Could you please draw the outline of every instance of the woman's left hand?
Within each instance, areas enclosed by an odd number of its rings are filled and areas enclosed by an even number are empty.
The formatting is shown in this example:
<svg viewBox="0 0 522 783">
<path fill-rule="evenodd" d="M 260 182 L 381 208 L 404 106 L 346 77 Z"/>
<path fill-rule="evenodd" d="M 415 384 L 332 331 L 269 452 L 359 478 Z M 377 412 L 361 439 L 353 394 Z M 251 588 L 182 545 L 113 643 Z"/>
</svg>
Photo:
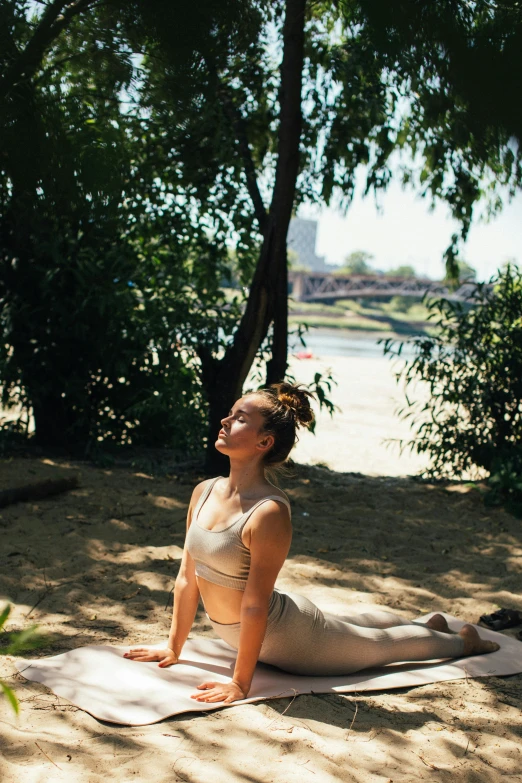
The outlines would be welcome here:
<svg viewBox="0 0 522 783">
<path fill-rule="evenodd" d="M 244 699 L 248 696 L 234 681 L 228 683 L 210 682 L 205 682 L 198 686 L 198 690 L 203 690 L 204 693 L 193 694 L 191 698 L 197 701 L 210 703 L 221 702 L 229 704 L 235 701 Z"/>
</svg>

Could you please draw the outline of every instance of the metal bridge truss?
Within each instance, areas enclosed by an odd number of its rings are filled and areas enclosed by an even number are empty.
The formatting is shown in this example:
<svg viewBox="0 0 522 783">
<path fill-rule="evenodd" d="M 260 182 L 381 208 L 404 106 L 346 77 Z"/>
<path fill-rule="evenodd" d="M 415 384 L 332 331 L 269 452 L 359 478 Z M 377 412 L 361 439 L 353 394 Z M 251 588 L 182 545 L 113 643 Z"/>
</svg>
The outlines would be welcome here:
<svg viewBox="0 0 522 783">
<path fill-rule="evenodd" d="M 439 298 L 443 297 L 452 301 L 468 301 L 472 298 L 477 286 L 472 282 L 466 282 L 460 285 L 456 290 L 452 290 L 443 283 L 426 279 L 378 276 L 341 276 L 317 273 L 294 273 L 290 272 L 289 280 L 292 285 L 291 295 L 295 301 L 308 302 L 333 301 L 338 299 L 403 296 L 420 298 L 427 294 Z"/>
</svg>

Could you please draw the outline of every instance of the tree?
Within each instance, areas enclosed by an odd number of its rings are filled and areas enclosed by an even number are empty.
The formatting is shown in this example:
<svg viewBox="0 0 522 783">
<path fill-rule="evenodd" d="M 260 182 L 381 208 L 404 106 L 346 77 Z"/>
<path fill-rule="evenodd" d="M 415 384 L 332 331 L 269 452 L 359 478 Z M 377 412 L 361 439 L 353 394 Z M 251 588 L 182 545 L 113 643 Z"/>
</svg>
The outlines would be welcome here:
<svg viewBox="0 0 522 783">
<path fill-rule="evenodd" d="M 189 122 L 189 135 L 212 154 L 211 166 L 216 177 L 221 176 L 223 158 L 236 158 L 228 172 L 230 178 L 238 177 L 236 194 L 245 189 L 251 201 L 249 227 L 255 217 L 259 241 L 259 253 L 243 314 L 222 356 L 217 357 L 211 346 L 200 340 L 195 348 L 201 362 L 203 383 L 209 407 L 209 443 L 213 442 L 222 417 L 240 395 L 252 363 L 272 324 L 273 328 L 271 356 L 267 366 L 267 384 L 282 379 L 286 373 L 288 333 L 288 298 L 286 236 L 293 208 L 298 171 L 302 116 L 301 98 L 304 56 L 305 0 L 287 0 L 273 11 L 262 4 L 236 4 L 236 23 L 223 31 L 218 20 L 210 46 L 207 40 L 195 42 L 193 52 L 181 63 L 170 39 L 179 19 L 161 2 L 154 4 L 137 4 L 146 23 L 160 44 L 154 51 L 163 55 L 167 77 L 158 81 L 157 72 L 151 69 L 150 92 L 153 107 L 156 94 L 169 95 L 171 114 L 179 112 L 179 76 L 197 62 L 199 71 L 194 94 L 186 94 L 191 109 L 198 93 L 209 101 L 207 109 L 184 119 Z M 266 97 L 263 68 L 255 61 L 260 54 L 260 32 L 271 19 L 280 26 L 283 53 L 280 70 L 278 130 L 275 135 L 268 132 L 273 115 Z M 258 180 L 259 150 L 251 142 L 257 141 L 267 149 L 269 140 L 275 157 L 273 184 L 269 207 L 265 206 Z M 226 182 L 221 188 L 220 198 L 206 199 L 206 206 L 214 216 L 228 196 Z M 207 172 L 203 178 L 193 168 L 192 177 L 200 182 L 200 190 L 211 190 L 213 183 Z M 254 108 L 248 119 L 258 123 L 258 127 L 249 127 L 242 110 L 250 97 Z M 183 141 L 170 135 L 165 141 L 177 157 Z M 209 450 L 209 469 L 218 468 L 219 455 Z M 156 116 L 161 118 L 165 127 L 165 114 L 161 101 Z M 213 142 L 219 141 L 220 150 L 205 137 L 206 132 Z M 156 13 L 160 7 L 167 12 L 160 16 Z M 274 76 L 269 73 L 267 81 L 269 85 Z"/>
<path fill-rule="evenodd" d="M 37 50 L 49 58 L 35 67 L 23 66 L 10 82 L 0 148 L 9 150 L 25 187 L 12 189 L 11 173 L 3 178 L 6 203 L 16 197 L 7 238 L 6 270 L 17 253 L 30 259 L 35 237 L 25 244 L 22 215 L 43 216 L 37 197 L 60 188 L 41 184 L 41 168 L 56 177 L 39 147 L 50 143 L 37 87 L 45 69 L 88 69 L 112 82 L 89 116 L 95 126 L 99 115 L 107 137 L 126 128 L 133 138 L 132 152 L 119 169 L 128 179 L 114 203 L 125 207 L 127 189 L 140 226 L 147 225 L 144 257 L 152 259 L 154 242 L 174 253 L 166 277 L 173 285 L 160 287 L 167 300 L 186 287 L 187 297 L 177 296 L 176 329 L 169 330 L 198 361 L 209 411 L 209 445 L 213 440 L 220 418 L 239 394 L 253 359 L 263 344 L 269 350 L 267 381 L 281 380 L 286 370 L 287 332 L 286 234 L 291 211 L 304 201 L 349 206 L 359 165 L 368 166 L 366 192 L 386 186 L 391 176 L 389 157 L 394 150 L 409 150 L 422 161 L 420 178 L 425 192 L 447 200 L 466 231 L 487 175 L 516 189 L 521 181 L 520 155 L 511 142 L 514 112 L 491 122 L 474 109 L 467 82 L 460 79 L 477 51 L 503 50 L 494 62 L 494 83 L 505 70 L 504 38 L 514 64 L 513 44 L 521 28 L 517 17 L 494 3 L 375 2 L 308 3 L 304 0 L 205 0 L 191 6 L 159 0 L 129 0 L 86 8 Z M 26 18 L 27 4 L 16 0 L 2 0 L 1 9 L 19 9 L 9 31 L 16 46 L 9 56 L 14 63 L 34 33 Z M 241 283 L 249 290 L 244 302 L 227 303 L 219 288 L 229 264 L 228 246 L 233 239 Z M 76 168 L 68 166 L 62 200 L 67 205 Z M 110 172 L 115 149 L 110 143 L 102 150 Z M 57 221 L 42 219 L 41 231 L 56 232 Z M 128 112 L 121 111 L 122 88 L 133 102 Z M 131 258 L 139 238 L 124 234 Z M 20 155 L 16 137 L 35 155 Z M 140 74 L 129 79 L 129 68 L 138 61 Z M 61 3 L 44 5 L 43 15 L 53 12 Z M 50 330 L 48 346 L 57 345 L 57 332 Z M 120 116 L 107 112 L 107 105 L 118 104 Z M 108 197 L 99 179 L 100 204 Z M 146 279 L 141 276 L 138 291 L 147 291 Z M 170 322 L 158 312 L 158 323 Z M 44 263 L 53 268 L 49 252 Z M 175 224 L 169 227 L 169 211 Z"/>
<path fill-rule="evenodd" d="M 222 135 L 214 133 L 216 160 L 226 161 L 238 177 L 236 200 L 244 210 L 246 189 L 262 240 L 245 312 L 221 359 L 210 355 L 204 346 L 199 350 L 210 406 L 210 433 L 215 432 L 220 417 L 240 390 L 253 356 L 272 326 L 272 358 L 268 365 L 267 380 L 282 379 L 286 364 L 285 256 L 282 237 L 286 236 L 288 209 L 275 211 L 283 181 L 287 206 L 295 195 L 296 206 L 303 200 L 328 202 L 335 197 L 346 207 L 353 193 L 354 177 L 358 164 L 369 164 L 366 191 L 385 187 L 391 176 L 388 160 L 393 150 L 407 149 L 422 156 L 420 181 L 425 192 L 448 201 L 465 237 L 476 204 L 483 194 L 482 183 L 488 173 L 513 188 L 520 186 L 521 174 L 518 154 L 512 150 L 507 123 L 488 124 L 486 116 L 477 117 L 472 132 L 466 124 L 472 113 L 458 74 L 470 67 L 478 39 L 485 35 L 490 49 L 501 48 L 502 34 L 512 38 L 514 18 L 501 12 L 491 26 L 485 4 L 408 2 L 390 5 L 370 0 L 357 3 L 301 5 L 261 2 L 242 5 L 251 34 L 231 27 L 233 44 L 225 45 L 217 63 L 200 51 L 198 62 L 199 93 L 209 100 L 205 113 L 211 115 L 215 127 L 226 128 L 233 142 L 236 164 L 231 166 L 231 148 Z M 281 34 L 282 62 L 280 83 L 272 63 L 274 53 L 261 45 L 268 26 Z M 281 145 L 290 141 L 286 131 L 291 125 L 294 162 L 301 122 L 300 165 L 284 169 L 288 176 L 277 178 L 282 169 Z M 461 56 L 467 61 L 459 66 L 458 58 L 449 66 L 446 56 L 452 45 L 454 34 L 458 34 Z M 274 172 L 271 208 L 265 209 L 262 195 L 267 191 L 267 172 Z M 304 84 L 300 102 L 285 89 L 285 79 Z M 456 237 L 448 253 L 448 268 L 453 275 L 457 241 Z M 280 19 L 291 19 L 297 27 L 291 37 Z M 170 33 L 165 14 L 155 15 L 162 20 L 163 39 Z M 271 221 L 277 221 L 277 242 L 269 238 Z M 294 47 L 304 36 L 304 56 Z M 170 84 L 179 84 L 175 69 L 171 68 Z M 495 71 L 494 82 L 503 71 L 504 64 Z M 204 122 L 199 101 L 197 120 Z M 413 173 L 405 169 L 405 179 L 413 179 Z M 244 47 L 241 58 L 236 45 Z M 258 184 L 263 174 L 265 188 Z M 154 35 L 162 41 L 161 30 Z"/>
<path fill-rule="evenodd" d="M 429 302 L 430 318 L 437 327 L 437 335 L 417 337 L 410 343 L 415 353 L 414 359 L 406 363 L 396 376 L 408 387 L 422 381 L 429 385 L 429 396 L 420 402 L 410 392 L 402 412 L 414 428 L 414 435 L 407 445 L 418 453 L 428 453 L 431 459 L 430 476 L 460 478 L 466 473 L 482 470 L 505 480 L 514 472 L 519 483 L 522 466 L 522 272 L 517 267 L 507 266 L 487 285 L 478 283 L 475 294 L 468 306 L 443 299 Z M 402 346 L 386 340 L 385 354 L 400 356 Z M 522 489 L 519 485 L 517 492 L 522 501 Z"/>
<path fill-rule="evenodd" d="M 359 250 L 352 253 L 345 257 L 343 265 L 334 273 L 340 275 L 374 275 L 377 273 L 370 263 L 374 256 L 366 251 Z"/>
<path fill-rule="evenodd" d="M 87 11 L 96 4 L 96 0 L 76 0 L 72 2 L 65 0 L 54 0 L 48 3 L 42 3 L 45 7 L 41 15 L 34 15 L 31 25 L 26 24 L 31 12 L 31 6 L 36 5 L 25 0 L 3 0 L 0 4 L 0 60 L 2 67 L 2 73 L 0 77 L 0 105 L 18 92 L 24 89 L 41 66 L 46 53 L 60 35 L 76 17 Z"/>
<path fill-rule="evenodd" d="M 410 265 L 401 265 L 385 272 L 386 276 L 394 277 L 415 278 L 417 275 L 415 269 Z"/>
<path fill-rule="evenodd" d="M 522 104 L 512 98 L 517 92 L 519 75 L 522 69 L 522 10 L 519 4 L 500 0 L 478 0 L 472 3 L 461 0 L 403 0 L 391 3 L 386 0 L 360 0 L 361 21 L 368 39 L 372 41 L 383 67 L 390 74 L 397 97 L 408 106 L 403 112 L 396 140 L 399 149 L 408 149 L 423 160 L 418 177 L 414 167 L 404 168 L 404 181 L 418 184 L 423 194 L 446 201 L 461 226 L 461 234 L 455 234 L 446 254 L 448 276 L 457 280 L 459 243 L 467 237 L 475 210 L 481 199 L 487 198 L 490 212 L 500 209 L 502 204 L 497 188 L 504 187 L 511 196 L 522 184 Z"/>
<path fill-rule="evenodd" d="M 206 252 L 212 258 L 211 242 L 202 229 L 193 226 L 183 206 L 167 205 L 157 177 L 163 161 L 144 142 L 142 127 L 133 115 L 121 111 L 120 92 L 130 84 L 133 68 L 119 32 L 95 18 L 77 16 L 53 43 L 52 55 L 44 54 L 38 74 L 27 75 L 11 89 L 0 129 L 3 154 L 0 178 L 0 373 L 4 405 L 17 402 L 34 412 L 36 440 L 48 447 L 64 447 L 83 454 L 101 442 L 176 445 L 182 453 L 201 445 L 205 414 L 194 364 L 183 353 L 181 340 L 192 305 L 190 254 L 198 251 L 203 266 Z M 23 40 L 23 19 L 20 15 L 18 32 Z"/>
</svg>

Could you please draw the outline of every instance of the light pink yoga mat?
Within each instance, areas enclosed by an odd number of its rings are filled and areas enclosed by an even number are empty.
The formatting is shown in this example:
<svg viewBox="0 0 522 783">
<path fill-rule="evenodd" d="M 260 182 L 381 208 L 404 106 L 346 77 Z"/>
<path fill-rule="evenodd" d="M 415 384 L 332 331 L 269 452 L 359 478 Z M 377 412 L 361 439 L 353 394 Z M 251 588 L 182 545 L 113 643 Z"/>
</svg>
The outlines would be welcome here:
<svg viewBox="0 0 522 783">
<path fill-rule="evenodd" d="M 224 641 L 207 638 L 196 638 L 186 641 L 180 664 L 161 670 L 156 663 L 137 663 L 121 657 L 130 648 L 90 645 L 52 657 L 32 661 L 20 660 L 15 664 L 26 679 L 43 683 L 55 693 L 98 719 L 124 725 L 147 725 L 183 712 L 212 710 L 221 705 L 198 703 L 190 698 L 199 684 L 207 680 L 226 681 L 230 679 L 235 661 L 235 652 Z M 266 699 L 291 696 L 295 694 L 336 692 L 341 693 L 395 689 L 470 677 L 511 675 L 522 672 L 522 642 L 480 627 L 481 636 L 499 642 L 501 649 L 492 654 L 442 662 L 403 663 L 344 676 L 328 677 L 292 675 L 262 664 L 257 666 L 249 698 L 233 705 Z M 444 614 L 452 630 L 458 631 L 464 622 Z"/>
</svg>

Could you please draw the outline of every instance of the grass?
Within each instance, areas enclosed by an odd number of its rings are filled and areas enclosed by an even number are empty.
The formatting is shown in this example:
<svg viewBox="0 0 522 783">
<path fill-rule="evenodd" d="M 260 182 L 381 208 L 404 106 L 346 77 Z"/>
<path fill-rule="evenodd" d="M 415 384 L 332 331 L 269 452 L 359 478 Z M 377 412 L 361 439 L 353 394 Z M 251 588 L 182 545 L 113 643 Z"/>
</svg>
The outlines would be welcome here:
<svg viewBox="0 0 522 783">
<path fill-rule="evenodd" d="M 338 317 L 334 318 L 326 316 L 315 315 L 305 316 L 289 315 L 289 324 L 305 324 L 310 327 L 335 329 L 344 330 L 367 331 L 383 332 L 394 331 L 394 329 L 386 324 L 363 318 L 349 318 Z"/>
<path fill-rule="evenodd" d="M 399 334 L 426 334 L 433 330 L 427 319 L 428 310 L 422 303 L 416 300 L 394 297 L 390 302 L 383 302 L 367 300 L 361 302 L 353 299 L 339 300 L 334 304 L 320 303 L 311 303 L 290 301 L 290 323 L 303 323 L 311 327 L 324 327 L 342 330 L 378 332 L 393 332 Z"/>
</svg>

